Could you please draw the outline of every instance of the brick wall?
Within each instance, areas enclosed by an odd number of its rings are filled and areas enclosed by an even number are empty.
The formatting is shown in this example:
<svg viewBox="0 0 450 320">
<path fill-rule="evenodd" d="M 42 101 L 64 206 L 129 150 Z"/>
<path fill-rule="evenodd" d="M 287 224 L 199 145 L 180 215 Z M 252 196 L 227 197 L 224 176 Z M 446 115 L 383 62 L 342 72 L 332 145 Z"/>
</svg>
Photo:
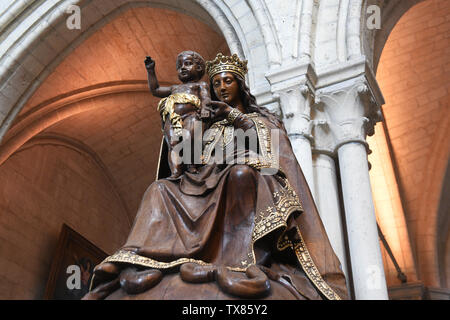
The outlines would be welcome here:
<svg viewBox="0 0 450 320">
<path fill-rule="evenodd" d="M 407 223 L 415 246 L 421 280 L 428 285 L 437 285 L 437 269 L 435 263 L 436 227 L 436 215 L 442 182 L 448 160 L 448 154 L 450 142 L 449 136 L 450 66 L 450 49 L 449 45 L 450 23 L 450 2 L 446 0 L 429 0 L 416 5 L 405 14 L 394 28 L 383 51 L 377 76 L 387 104 L 383 108 L 400 178 L 400 185 Z"/>
<path fill-rule="evenodd" d="M 124 243 L 130 227 L 128 219 L 110 185 L 97 164 L 83 153 L 60 145 L 35 145 L 15 154 L 0 167 L 0 299 L 42 299 L 62 224 L 67 224 L 107 253 L 112 253 Z"/>
</svg>

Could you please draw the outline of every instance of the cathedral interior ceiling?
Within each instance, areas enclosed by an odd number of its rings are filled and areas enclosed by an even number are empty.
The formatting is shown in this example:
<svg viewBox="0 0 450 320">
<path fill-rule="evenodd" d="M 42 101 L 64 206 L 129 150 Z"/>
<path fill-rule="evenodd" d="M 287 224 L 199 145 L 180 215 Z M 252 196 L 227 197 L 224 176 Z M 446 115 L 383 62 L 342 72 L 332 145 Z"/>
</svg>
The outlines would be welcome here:
<svg viewBox="0 0 450 320">
<path fill-rule="evenodd" d="M 145 189 L 155 178 L 159 148 L 162 136 L 160 118 L 156 111 L 157 100 L 148 93 L 144 63 L 145 56 L 150 54 L 156 62 L 157 75 L 162 84 L 178 83 L 175 65 L 176 55 L 184 50 L 193 50 L 198 52 L 206 59 L 212 59 L 218 51 L 229 52 L 223 37 L 203 23 L 189 16 L 165 9 L 151 8 L 131 8 L 93 34 L 74 50 L 48 77 L 33 95 L 22 110 L 4 140 L 6 145 L 11 137 L 21 134 L 27 139 L 40 132 L 58 134 L 71 137 L 82 142 L 94 150 L 102 160 L 113 177 L 125 201 L 129 212 L 136 212 L 139 201 Z M 25 132 L 34 126 L 34 132 Z"/>
</svg>

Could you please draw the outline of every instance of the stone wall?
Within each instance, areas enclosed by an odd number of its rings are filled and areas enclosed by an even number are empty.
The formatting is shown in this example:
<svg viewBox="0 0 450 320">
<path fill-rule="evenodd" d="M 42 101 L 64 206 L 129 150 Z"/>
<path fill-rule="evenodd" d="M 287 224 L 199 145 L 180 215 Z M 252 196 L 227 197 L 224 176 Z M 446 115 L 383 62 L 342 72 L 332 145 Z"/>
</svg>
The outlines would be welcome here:
<svg viewBox="0 0 450 320">
<path fill-rule="evenodd" d="M 400 180 L 400 187 L 406 219 L 416 252 L 421 280 L 427 285 L 438 286 L 438 272 L 436 264 L 436 219 L 443 179 L 448 161 L 450 139 L 448 134 L 450 127 L 449 103 L 450 99 L 450 64 L 449 39 L 450 21 L 448 17 L 450 2 L 443 0 L 429 0 L 416 5 L 402 17 L 391 33 L 382 54 L 377 76 L 386 101 L 383 110 L 394 153 L 394 157 Z"/>
<path fill-rule="evenodd" d="M 16 153 L 0 167 L 0 299 L 42 299 L 62 224 L 65 223 L 107 253 L 111 253 L 123 244 L 129 231 L 130 223 L 128 218 L 104 174 L 95 161 L 83 153 L 63 145 L 45 144 L 35 144 Z"/>
</svg>

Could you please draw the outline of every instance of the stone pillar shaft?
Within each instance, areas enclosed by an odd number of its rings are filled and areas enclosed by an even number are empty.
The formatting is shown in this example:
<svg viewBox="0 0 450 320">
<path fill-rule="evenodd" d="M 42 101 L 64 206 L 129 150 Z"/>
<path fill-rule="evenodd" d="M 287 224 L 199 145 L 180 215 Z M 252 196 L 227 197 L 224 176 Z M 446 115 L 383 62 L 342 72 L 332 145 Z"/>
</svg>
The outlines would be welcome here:
<svg viewBox="0 0 450 320">
<path fill-rule="evenodd" d="M 356 299 L 361 300 L 383 300 L 388 298 L 382 258 L 380 248 L 373 202 L 368 169 L 368 165 L 366 149 L 363 144 L 355 142 L 351 142 L 342 145 L 338 150 L 339 161 L 346 220 L 349 243 L 350 259 L 351 259 L 353 280 Z"/>
<path fill-rule="evenodd" d="M 313 173 L 312 154 L 311 149 L 311 145 L 310 140 L 302 135 L 289 135 L 293 151 L 300 166 L 313 196 L 315 199 L 315 191 Z"/>
<path fill-rule="evenodd" d="M 334 159 L 329 155 L 322 153 L 317 153 L 313 155 L 315 195 L 316 193 L 316 203 L 323 223 L 332 246 L 341 263 L 342 269 L 346 277 L 348 284 L 348 273 L 346 257 L 346 252 L 343 227 L 341 213 L 339 195 L 339 189 L 336 176 L 336 168 Z"/>
<path fill-rule="evenodd" d="M 379 110 L 382 100 L 378 94 L 376 84 L 371 79 L 369 74 L 365 73 L 365 75 L 337 83 L 316 91 L 316 114 L 320 118 L 315 120 L 315 127 L 314 134 L 316 151 L 324 150 L 337 156 L 339 166 L 348 242 L 348 247 L 351 265 L 354 288 L 355 298 L 363 300 L 373 299 L 378 300 L 388 299 L 386 283 L 371 189 L 368 164 L 366 136 L 373 133 L 373 124 L 380 120 Z M 333 213 L 336 219 L 337 211 Z M 334 243 L 338 243 L 335 238 Z"/>
</svg>

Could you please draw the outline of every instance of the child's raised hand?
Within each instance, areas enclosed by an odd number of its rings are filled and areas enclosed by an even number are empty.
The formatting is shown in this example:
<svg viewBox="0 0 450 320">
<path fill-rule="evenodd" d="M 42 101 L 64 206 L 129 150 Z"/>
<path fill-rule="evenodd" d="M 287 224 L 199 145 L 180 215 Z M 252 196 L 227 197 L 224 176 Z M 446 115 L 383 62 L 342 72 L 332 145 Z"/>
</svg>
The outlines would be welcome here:
<svg viewBox="0 0 450 320">
<path fill-rule="evenodd" d="M 154 69 L 155 65 L 155 61 L 149 56 L 147 56 L 144 62 L 145 62 L 146 69 L 149 70 Z"/>
</svg>

